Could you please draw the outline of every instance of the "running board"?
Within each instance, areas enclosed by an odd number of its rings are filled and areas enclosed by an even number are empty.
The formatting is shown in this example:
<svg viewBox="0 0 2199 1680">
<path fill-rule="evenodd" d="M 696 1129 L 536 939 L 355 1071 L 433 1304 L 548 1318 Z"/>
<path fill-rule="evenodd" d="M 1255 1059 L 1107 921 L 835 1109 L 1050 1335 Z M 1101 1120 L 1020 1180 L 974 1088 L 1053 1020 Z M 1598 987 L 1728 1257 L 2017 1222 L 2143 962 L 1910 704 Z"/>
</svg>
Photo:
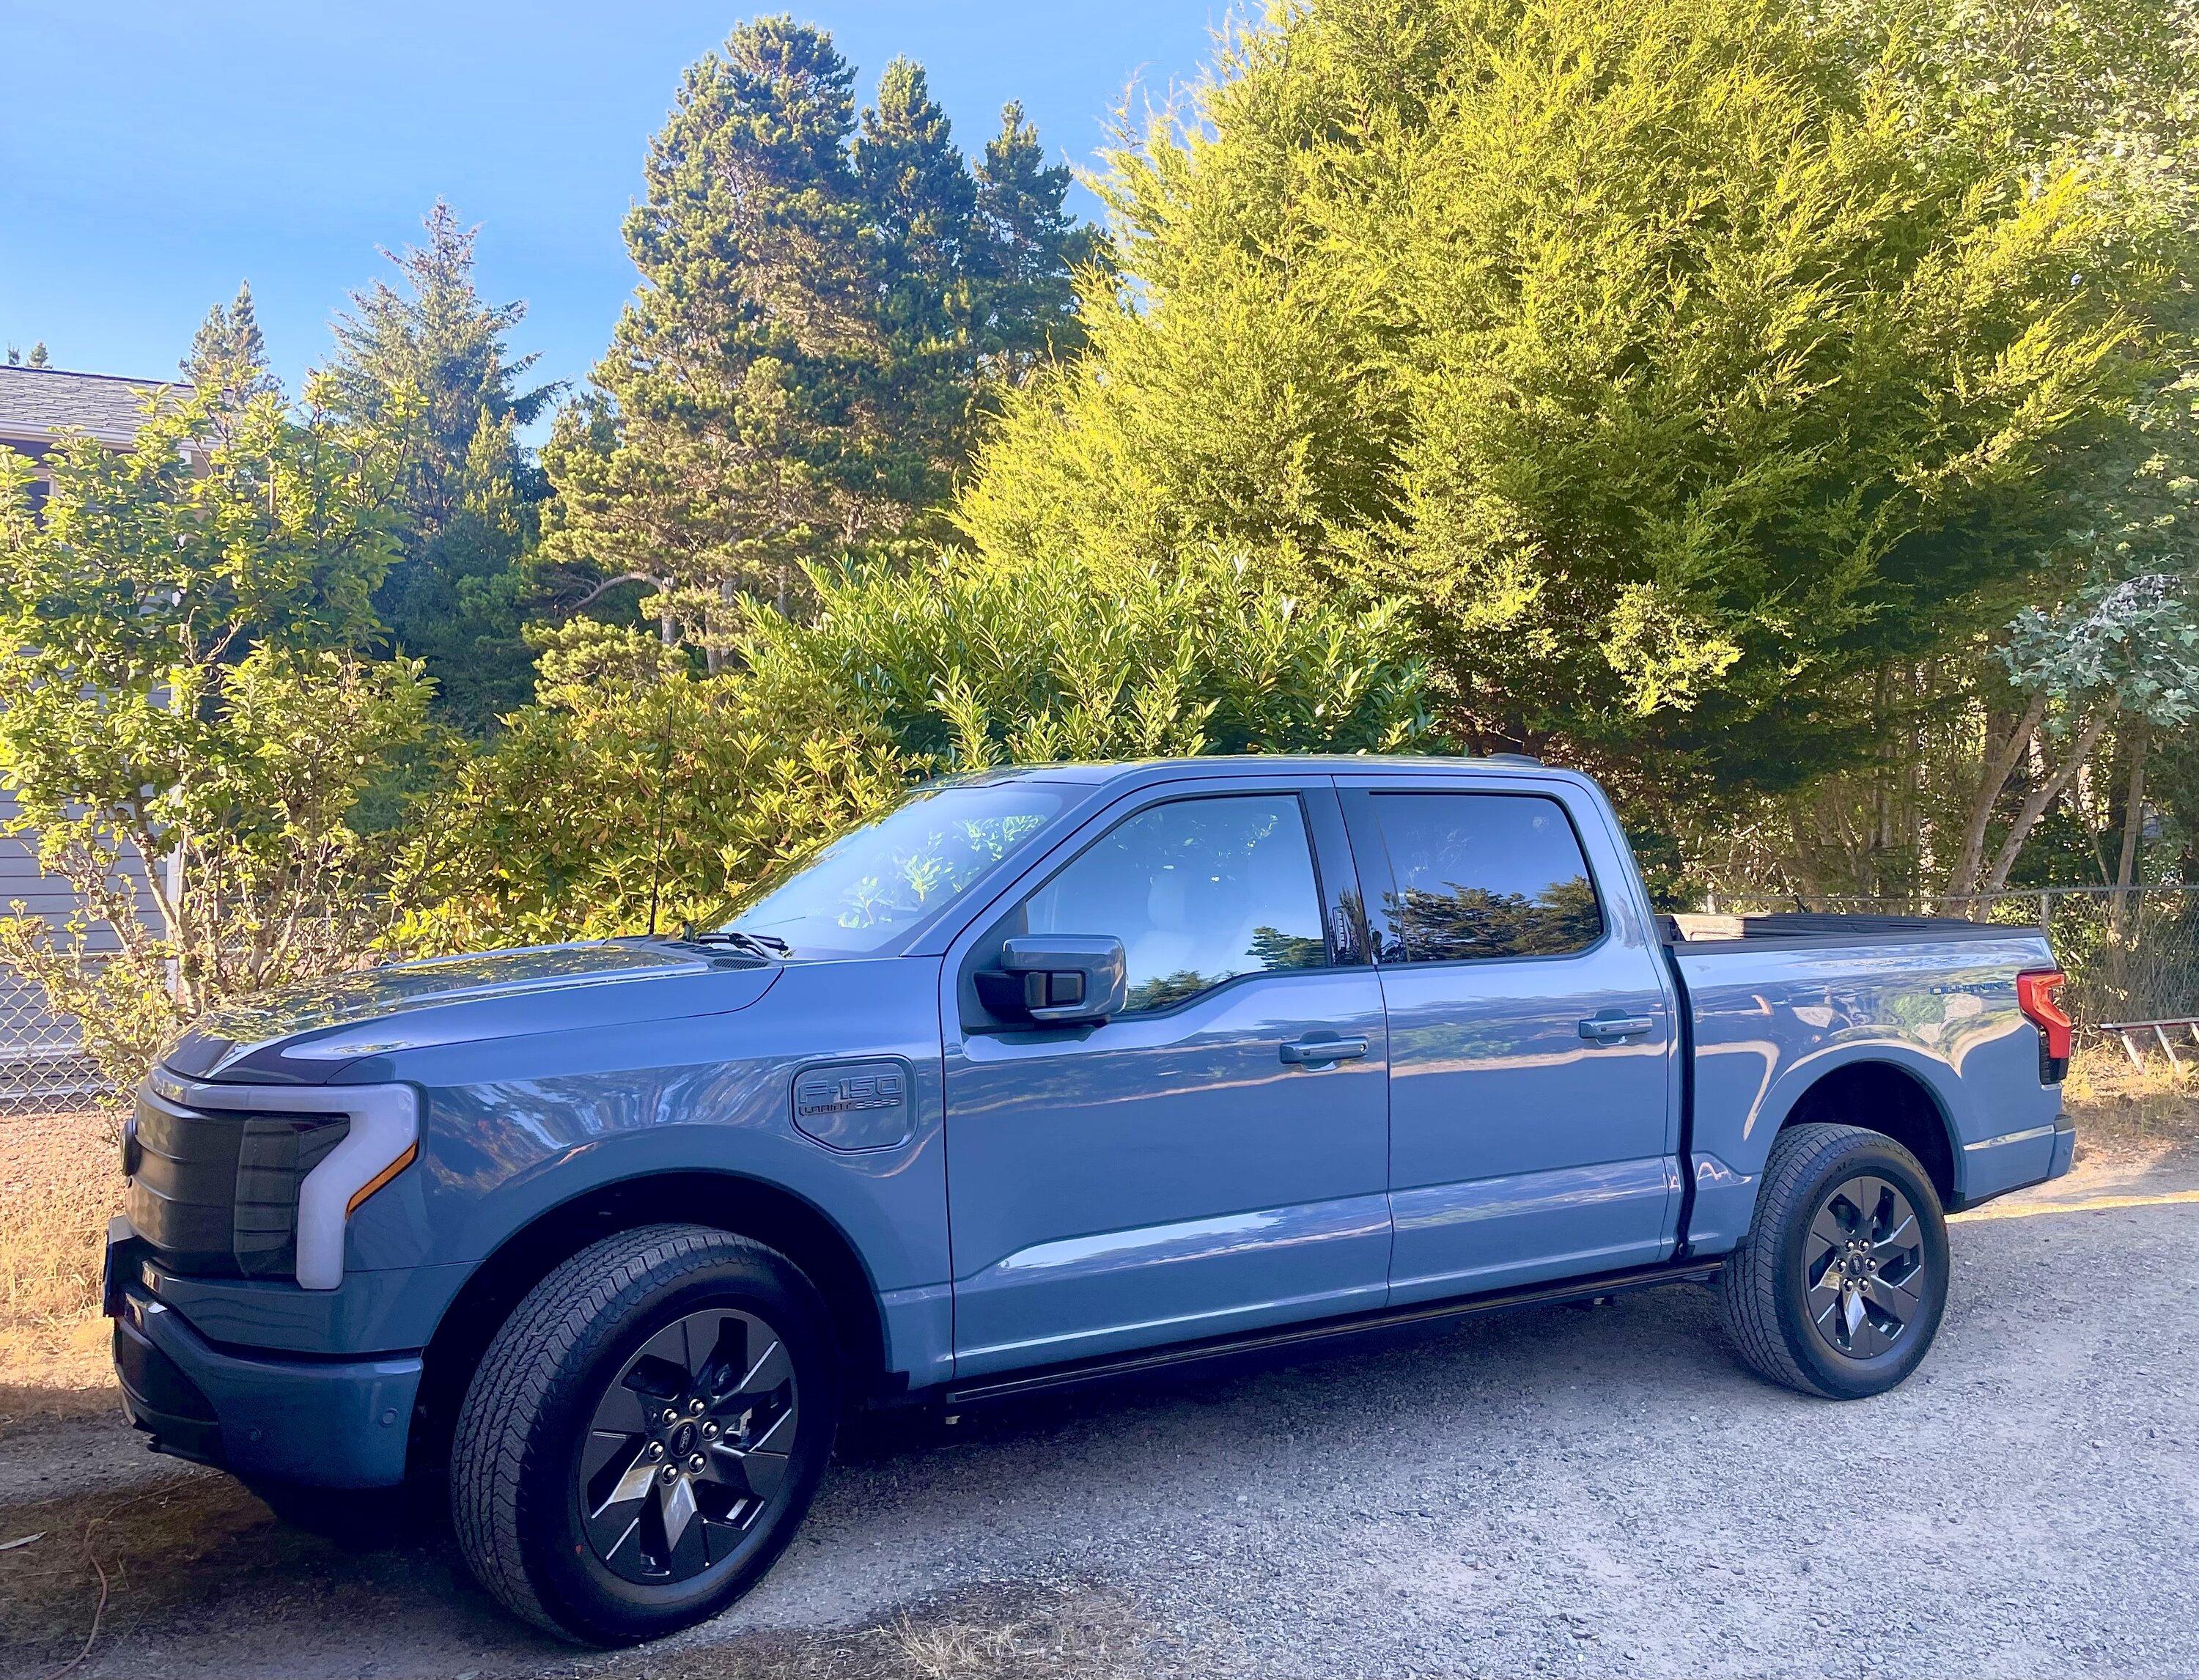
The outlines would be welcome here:
<svg viewBox="0 0 2199 1680">
<path fill-rule="evenodd" d="M 1709 1280 L 1724 1264 L 1722 1257 L 1665 1263 L 1656 1266 L 1371 1312 L 1086 1361 L 945 1389 L 941 1403 L 950 1408 L 1126 1377 L 1248 1353 L 1295 1347 L 1390 1327 L 1423 1324 L 1522 1308 L 1583 1301 L 1671 1283 Z"/>
</svg>

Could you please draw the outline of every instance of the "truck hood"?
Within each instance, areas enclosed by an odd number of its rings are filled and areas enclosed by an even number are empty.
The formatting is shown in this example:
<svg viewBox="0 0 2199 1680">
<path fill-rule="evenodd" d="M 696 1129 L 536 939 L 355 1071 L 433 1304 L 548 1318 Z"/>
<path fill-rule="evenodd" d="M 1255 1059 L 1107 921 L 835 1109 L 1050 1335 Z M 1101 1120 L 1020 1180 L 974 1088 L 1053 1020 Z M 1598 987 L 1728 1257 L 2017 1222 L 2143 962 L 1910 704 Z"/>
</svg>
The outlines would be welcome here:
<svg viewBox="0 0 2199 1680">
<path fill-rule="evenodd" d="M 163 1053 L 162 1065 L 184 1077 L 283 1083 L 323 1083 L 353 1059 L 407 1049 L 529 1034 L 719 1013 L 746 1007 L 769 989 L 780 971 L 777 965 L 738 953 L 710 951 L 671 941 L 634 940 L 565 944 L 396 965 L 286 988 L 207 1012 Z"/>
</svg>

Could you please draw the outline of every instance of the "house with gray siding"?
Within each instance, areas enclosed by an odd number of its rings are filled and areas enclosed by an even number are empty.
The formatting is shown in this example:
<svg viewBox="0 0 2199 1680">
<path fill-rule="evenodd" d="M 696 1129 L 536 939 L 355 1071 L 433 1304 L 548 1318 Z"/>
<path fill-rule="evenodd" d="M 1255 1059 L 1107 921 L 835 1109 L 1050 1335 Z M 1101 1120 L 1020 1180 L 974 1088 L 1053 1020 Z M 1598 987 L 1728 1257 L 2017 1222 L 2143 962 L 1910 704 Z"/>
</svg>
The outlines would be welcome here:
<svg viewBox="0 0 2199 1680">
<path fill-rule="evenodd" d="M 56 445 L 74 435 L 88 435 L 109 448 L 125 449 L 134 440 L 149 401 L 167 400 L 182 388 L 166 382 L 0 365 L 0 446 L 30 459 L 35 470 Z M 38 990 L 0 971 L 0 1113 L 76 1103 L 100 1088 L 73 1024 L 53 1017 Z M 67 883 L 41 872 L 29 837 L 0 834 L 0 914 L 40 916 L 57 925 L 66 919 L 75 902 Z M 158 921 L 157 906 L 139 869 L 139 907 L 149 920 Z M 10 790 L 0 783 L 0 823 L 14 819 L 18 808 Z M 33 507 L 44 506 L 45 484 L 42 475 L 32 480 Z"/>
</svg>

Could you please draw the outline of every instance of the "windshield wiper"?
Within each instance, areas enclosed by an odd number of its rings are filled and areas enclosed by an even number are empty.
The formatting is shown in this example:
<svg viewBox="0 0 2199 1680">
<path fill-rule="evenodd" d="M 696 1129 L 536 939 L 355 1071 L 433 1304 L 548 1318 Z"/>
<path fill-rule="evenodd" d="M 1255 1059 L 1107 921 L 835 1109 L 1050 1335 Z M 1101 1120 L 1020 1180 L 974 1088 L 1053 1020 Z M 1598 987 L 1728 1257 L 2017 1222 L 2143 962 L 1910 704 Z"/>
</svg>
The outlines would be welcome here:
<svg viewBox="0 0 2199 1680">
<path fill-rule="evenodd" d="M 722 944 L 744 949 L 767 960 L 782 957 L 790 954 L 791 948 L 788 942 L 775 936 L 752 933 L 735 929 L 690 930 L 684 930 L 681 937 L 686 942 L 702 945 Z"/>
</svg>

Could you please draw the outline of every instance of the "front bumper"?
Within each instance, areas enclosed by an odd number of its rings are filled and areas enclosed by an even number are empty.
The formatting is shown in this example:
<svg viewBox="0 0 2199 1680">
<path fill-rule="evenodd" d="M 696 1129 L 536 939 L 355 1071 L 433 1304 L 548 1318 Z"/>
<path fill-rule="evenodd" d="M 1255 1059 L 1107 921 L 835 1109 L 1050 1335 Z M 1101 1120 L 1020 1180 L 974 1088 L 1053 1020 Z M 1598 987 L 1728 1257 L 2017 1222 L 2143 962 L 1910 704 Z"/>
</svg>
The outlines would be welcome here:
<svg viewBox="0 0 2199 1680">
<path fill-rule="evenodd" d="M 129 1267 L 116 1265 L 116 1249 L 132 1241 L 124 1221 L 110 1233 L 105 1306 L 114 1320 L 114 1355 L 126 1414 L 134 1426 L 150 1435 L 153 1450 L 225 1468 L 241 1477 L 331 1488 L 356 1489 L 394 1485 L 403 1479 L 412 1410 L 423 1367 L 417 1355 L 340 1362 L 239 1356 L 208 1343 L 176 1310 L 152 1298 L 128 1280 Z"/>
</svg>

